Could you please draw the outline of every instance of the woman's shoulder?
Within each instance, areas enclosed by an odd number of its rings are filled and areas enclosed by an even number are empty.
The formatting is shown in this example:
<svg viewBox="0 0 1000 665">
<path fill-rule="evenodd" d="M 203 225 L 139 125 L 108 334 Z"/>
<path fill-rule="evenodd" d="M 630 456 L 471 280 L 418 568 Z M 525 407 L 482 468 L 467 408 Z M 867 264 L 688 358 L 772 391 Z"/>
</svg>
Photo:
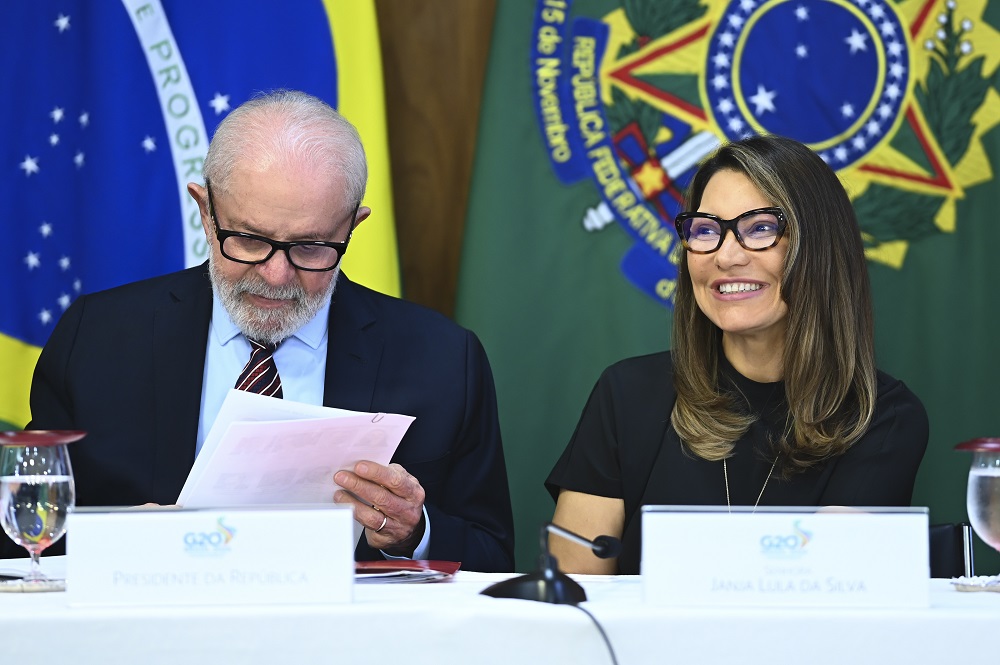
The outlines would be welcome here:
<svg viewBox="0 0 1000 665">
<path fill-rule="evenodd" d="M 883 371 L 879 370 L 877 374 L 877 400 L 875 410 L 874 422 L 886 420 L 896 420 L 904 427 L 916 433 L 923 432 L 925 437 L 929 429 L 929 424 L 926 410 L 921 400 L 902 380 L 898 379 Z"/>
<path fill-rule="evenodd" d="M 650 404 L 662 405 L 665 400 L 672 402 L 674 395 L 673 370 L 670 351 L 627 358 L 616 362 L 606 368 L 597 383 L 595 390 L 604 399 L 609 399 L 613 402 L 627 404 L 641 409 Z"/>
<path fill-rule="evenodd" d="M 917 408 L 922 411 L 924 410 L 923 404 L 919 398 L 904 382 L 881 370 L 877 370 L 877 397 L 879 406 L 896 406 Z"/>
<path fill-rule="evenodd" d="M 664 384 L 672 387 L 673 383 L 672 378 L 673 369 L 670 351 L 664 351 L 645 355 L 636 356 L 617 361 L 606 368 L 601 377 L 601 382 L 625 382 L 631 385 L 642 385 L 655 386 Z"/>
</svg>

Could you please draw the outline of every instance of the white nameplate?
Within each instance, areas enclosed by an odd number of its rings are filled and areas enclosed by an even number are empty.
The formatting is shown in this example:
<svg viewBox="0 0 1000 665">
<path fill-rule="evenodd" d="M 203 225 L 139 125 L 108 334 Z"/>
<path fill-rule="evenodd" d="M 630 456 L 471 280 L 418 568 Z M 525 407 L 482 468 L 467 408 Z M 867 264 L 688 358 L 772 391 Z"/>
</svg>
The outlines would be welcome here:
<svg viewBox="0 0 1000 665">
<path fill-rule="evenodd" d="M 675 606 L 927 607 L 929 603 L 929 528 L 926 508 L 869 508 L 839 512 L 819 511 L 815 508 L 781 508 L 733 509 L 730 515 L 725 507 L 645 506 L 642 515 L 642 546 L 641 571 L 645 600 L 650 603 Z"/>
<path fill-rule="evenodd" d="M 351 601 L 354 570 L 351 509 L 340 505 L 215 509 L 78 509 L 67 517 L 67 593 L 70 604 L 91 605 L 177 605 L 342 603 Z"/>
</svg>

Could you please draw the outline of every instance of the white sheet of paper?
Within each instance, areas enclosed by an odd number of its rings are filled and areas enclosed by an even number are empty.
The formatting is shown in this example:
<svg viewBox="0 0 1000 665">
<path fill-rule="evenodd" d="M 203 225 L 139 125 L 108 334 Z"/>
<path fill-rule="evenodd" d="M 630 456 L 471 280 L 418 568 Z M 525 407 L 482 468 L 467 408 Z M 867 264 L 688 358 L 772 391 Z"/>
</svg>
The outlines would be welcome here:
<svg viewBox="0 0 1000 665">
<path fill-rule="evenodd" d="M 238 506 L 272 504 L 331 503 L 336 486 L 332 477 L 337 470 L 352 468 L 358 461 L 368 460 L 387 465 L 414 418 L 406 415 L 361 413 L 303 404 L 232 389 L 227 397 L 177 500 L 177 504 L 188 507 Z"/>
</svg>

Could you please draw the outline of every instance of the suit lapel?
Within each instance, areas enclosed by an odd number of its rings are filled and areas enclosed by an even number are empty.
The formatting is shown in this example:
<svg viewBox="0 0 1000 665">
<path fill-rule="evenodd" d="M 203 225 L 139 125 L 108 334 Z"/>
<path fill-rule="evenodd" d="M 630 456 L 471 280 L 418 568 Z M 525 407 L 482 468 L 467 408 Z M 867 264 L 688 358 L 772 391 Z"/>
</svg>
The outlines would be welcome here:
<svg viewBox="0 0 1000 665">
<path fill-rule="evenodd" d="M 328 348 L 326 376 L 324 391 L 324 405 L 358 411 L 371 411 L 374 397 L 374 391 L 383 349 L 383 340 L 378 330 L 375 306 L 362 288 L 353 284 L 342 273 L 338 279 L 330 309 Z"/>
<path fill-rule="evenodd" d="M 155 311 L 153 326 L 154 379 L 156 388 L 154 435 L 155 440 L 154 491 L 157 503 L 174 503 L 194 461 L 199 418 L 207 337 L 212 307 L 212 292 L 207 270 L 204 266 L 183 272 L 170 290 L 167 303 Z"/>
</svg>

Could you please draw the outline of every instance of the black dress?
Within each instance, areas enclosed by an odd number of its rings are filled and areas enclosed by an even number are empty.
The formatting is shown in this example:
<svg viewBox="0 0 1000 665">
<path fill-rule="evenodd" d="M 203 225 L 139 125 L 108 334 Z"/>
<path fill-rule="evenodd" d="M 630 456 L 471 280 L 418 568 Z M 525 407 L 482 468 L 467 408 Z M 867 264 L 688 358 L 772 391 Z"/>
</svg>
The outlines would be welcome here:
<svg viewBox="0 0 1000 665">
<path fill-rule="evenodd" d="M 592 392 L 570 442 L 545 483 L 554 498 L 561 489 L 625 500 L 623 550 L 617 564 L 621 574 L 639 573 L 641 505 L 727 505 L 723 464 L 694 457 L 682 444 L 669 419 L 675 397 L 670 353 L 665 352 L 621 361 L 605 370 Z M 744 397 L 744 406 L 760 418 L 735 445 L 734 455 L 727 461 L 731 505 L 761 505 L 784 506 L 909 506 L 916 474 L 928 442 L 928 419 L 922 403 L 902 382 L 878 371 L 878 395 L 874 417 L 866 434 L 842 455 L 784 481 L 776 470 L 765 486 L 774 458 L 769 442 L 782 432 L 786 411 L 783 383 L 757 383 L 740 375 L 722 358 L 723 381 Z"/>
</svg>

